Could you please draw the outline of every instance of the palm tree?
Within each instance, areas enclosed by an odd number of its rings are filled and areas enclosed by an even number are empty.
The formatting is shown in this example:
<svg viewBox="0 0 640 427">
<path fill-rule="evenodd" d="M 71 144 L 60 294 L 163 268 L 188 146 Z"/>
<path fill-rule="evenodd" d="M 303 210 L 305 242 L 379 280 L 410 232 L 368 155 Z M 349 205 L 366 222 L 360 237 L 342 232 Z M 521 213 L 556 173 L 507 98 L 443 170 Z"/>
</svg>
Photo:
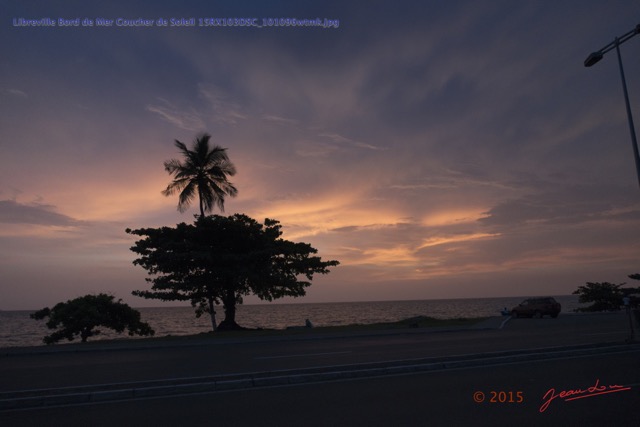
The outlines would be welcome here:
<svg viewBox="0 0 640 427">
<path fill-rule="evenodd" d="M 188 149 L 184 143 L 175 139 L 175 145 L 184 156 L 184 162 L 174 159 L 164 162 L 165 170 L 175 178 L 162 193 L 166 196 L 179 192 L 178 210 L 183 213 L 190 205 L 194 198 L 198 195 L 201 217 L 205 217 L 205 212 L 211 212 L 216 204 L 221 211 L 224 211 L 225 196 L 236 197 L 237 189 L 228 181 L 227 177 L 235 175 L 236 171 L 235 166 L 230 162 L 226 153 L 226 149 L 216 145 L 212 148 L 209 147 L 210 135 L 205 133 L 194 139 L 192 150 Z"/>
</svg>

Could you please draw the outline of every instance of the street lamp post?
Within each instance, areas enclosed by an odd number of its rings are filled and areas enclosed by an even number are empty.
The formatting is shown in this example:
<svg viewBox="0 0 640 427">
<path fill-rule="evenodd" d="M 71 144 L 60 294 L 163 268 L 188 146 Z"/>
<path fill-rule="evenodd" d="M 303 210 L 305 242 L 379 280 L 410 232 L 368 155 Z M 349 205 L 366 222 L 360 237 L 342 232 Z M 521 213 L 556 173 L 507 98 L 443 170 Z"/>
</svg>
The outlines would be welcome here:
<svg viewBox="0 0 640 427">
<path fill-rule="evenodd" d="M 621 77 L 626 106 L 627 115 L 630 131 L 639 186 L 640 186 L 640 157 L 630 105 L 626 83 L 619 46 L 634 36 L 640 33 L 640 23 L 634 29 L 617 38 L 613 41 L 598 51 L 591 53 L 584 62 L 584 67 L 590 67 L 598 62 L 603 58 L 604 54 L 615 48 L 616 49 Z"/>
</svg>

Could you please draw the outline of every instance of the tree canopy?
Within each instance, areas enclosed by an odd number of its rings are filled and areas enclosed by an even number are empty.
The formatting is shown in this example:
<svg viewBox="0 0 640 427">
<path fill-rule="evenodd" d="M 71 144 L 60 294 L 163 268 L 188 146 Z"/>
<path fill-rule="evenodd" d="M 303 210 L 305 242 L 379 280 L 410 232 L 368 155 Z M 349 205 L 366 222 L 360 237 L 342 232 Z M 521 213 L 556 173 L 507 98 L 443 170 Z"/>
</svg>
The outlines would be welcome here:
<svg viewBox="0 0 640 427">
<path fill-rule="evenodd" d="M 31 318 L 38 320 L 49 318 L 46 324 L 49 329 L 59 329 L 50 335 L 44 337 L 43 341 L 47 344 L 52 344 L 64 339 L 71 341 L 79 335 L 82 342 L 86 342 L 89 337 L 102 333 L 97 327 L 104 327 L 121 333 L 127 328 L 129 335 L 153 335 L 155 331 L 146 323 L 140 321 L 140 313 L 121 301 L 114 301 L 114 296 L 101 293 L 97 295 L 88 295 L 56 304 L 52 309 L 47 307 L 31 314 Z"/>
<path fill-rule="evenodd" d="M 615 311 L 619 310 L 623 304 L 623 299 L 625 296 L 629 298 L 629 305 L 636 308 L 640 303 L 640 287 L 636 288 L 623 288 L 627 283 L 615 284 L 607 282 L 587 282 L 586 285 L 580 286 L 572 293 L 579 295 L 579 303 L 593 303 L 592 305 L 576 309 L 575 311 L 587 312 L 608 311 Z M 640 280 L 640 274 L 636 274 L 627 275 L 630 279 Z"/>
<path fill-rule="evenodd" d="M 593 312 L 594 311 L 610 311 L 619 310 L 622 304 L 623 292 L 619 289 L 625 284 L 614 284 L 607 282 L 587 282 L 586 285 L 581 286 L 572 294 L 579 294 L 579 303 L 594 303 L 590 306 L 577 309 L 577 311 Z"/>
<path fill-rule="evenodd" d="M 236 172 L 235 167 L 226 154 L 226 149 L 216 145 L 211 149 L 209 143 L 211 136 L 205 133 L 195 139 L 191 150 L 182 142 L 175 140 L 175 145 L 183 155 L 185 161 L 174 159 L 164 162 L 165 170 L 175 178 L 162 193 L 166 196 L 179 192 L 178 210 L 182 212 L 186 210 L 194 199 L 198 197 L 201 216 L 213 210 L 214 205 L 218 206 L 220 210 L 224 212 L 224 202 L 227 195 L 233 197 L 237 196 L 237 189 L 228 180 L 228 176 L 233 176 Z"/>
<path fill-rule="evenodd" d="M 307 243 L 296 243 L 282 239 L 281 225 L 277 220 L 265 219 L 264 225 L 243 214 L 236 214 L 228 217 L 216 215 L 200 217 L 192 224 L 181 223 L 174 227 L 148 228 L 135 230 L 127 229 L 127 233 L 143 237 L 130 249 L 140 256 L 133 263 L 145 269 L 151 277 L 145 279 L 152 284 L 151 290 L 135 290 L 134 295 L 168 301 L 179 300 L 190 301 L 198 316 L 206 312 L 211 315 L 212 327 L 216 331 L 215 304 L 223 304 L 226 319 L 220 324 L 219 329 L 235 329 L 239 327 L 235 321 L 236 304 L 242 303 L 244 296 L 251 294 L 268 301 L 287 296 L 297 297 L 304 296 L 314 274 L 329 274 L 329 267 L 339 265 L 338 260 L 324 261 L 316 255 L 317 250 Z"/>
</svg>

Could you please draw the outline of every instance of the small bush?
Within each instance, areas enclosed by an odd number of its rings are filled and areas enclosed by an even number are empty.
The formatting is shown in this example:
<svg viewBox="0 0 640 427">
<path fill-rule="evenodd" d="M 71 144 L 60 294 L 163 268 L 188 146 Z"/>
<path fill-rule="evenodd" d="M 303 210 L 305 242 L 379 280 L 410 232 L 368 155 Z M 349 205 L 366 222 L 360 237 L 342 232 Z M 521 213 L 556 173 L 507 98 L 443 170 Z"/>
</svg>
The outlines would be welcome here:
<svg viewBox="0 0 640 427">
<path fill-rule="evenodd" d="M 47 344 L 52 344 L 64 339 L 71 341 L 79 335 L 82 342 L 86 342 L 89 337 L 100 334 L 98 327 L 104 327 L 121 333 L 127 328 L 129 336 L 138 335 L 153 335 L 154 331 L 148 324 L 140 321 L 140 313 L 120 300 L 114 302 L 114 296 L 101 293 L 97 295 L 88 295 L 56 304 L 52 309 L 47 307 L 31 314 L 31 318 L 38 320 L 49 318 L 46 324 L 49 329 L 57 329 L 53 334 L 44 337 L 43 341 Z"/>
</svg>

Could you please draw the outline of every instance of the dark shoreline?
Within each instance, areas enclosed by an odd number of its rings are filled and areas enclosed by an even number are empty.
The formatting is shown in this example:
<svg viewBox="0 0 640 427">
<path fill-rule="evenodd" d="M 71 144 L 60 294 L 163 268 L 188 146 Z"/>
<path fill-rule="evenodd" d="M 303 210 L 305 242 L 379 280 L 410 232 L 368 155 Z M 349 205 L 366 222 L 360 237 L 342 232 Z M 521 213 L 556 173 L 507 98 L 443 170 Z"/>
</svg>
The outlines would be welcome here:
<svg viewBox="0 0 640 427">
<path fill-rule="evenodd" d="M 247 340 L 264 338 L 268 339 L 306 337 L 321 337 L 325 335 L 372 333 L 386 333 L 401 332 L 405 330 L 422 331 L 426 330 L 468 328 L 490 319 L 485 317 L 476 318 L 437 319 L 426 316 L 418 316 L 394 322 L 384 322 L 368 324 L 357 324 L 334 326 L 325 326 L 309 328 L 301 326 L 288 329 L 247 329 L 231 331 L 217 332 L 212 331 L 186 335 L 170 335 L 147 337 L 130 337 L 124 336 L 112 339 L 98 339 L 82 343 L 77 339 L 71 342 L 67 341 L 49 345 L 0 347 L 0 357 L 12 354 L 33 352 L 34 353 L 44 353 L 60 351 L 86 351 L 103 349 L 107 347 L 116 348 L 130 347 L 135 348 L 148 346 L 183 345 L 223 342 L 230 340 Z"/>
</svg>

